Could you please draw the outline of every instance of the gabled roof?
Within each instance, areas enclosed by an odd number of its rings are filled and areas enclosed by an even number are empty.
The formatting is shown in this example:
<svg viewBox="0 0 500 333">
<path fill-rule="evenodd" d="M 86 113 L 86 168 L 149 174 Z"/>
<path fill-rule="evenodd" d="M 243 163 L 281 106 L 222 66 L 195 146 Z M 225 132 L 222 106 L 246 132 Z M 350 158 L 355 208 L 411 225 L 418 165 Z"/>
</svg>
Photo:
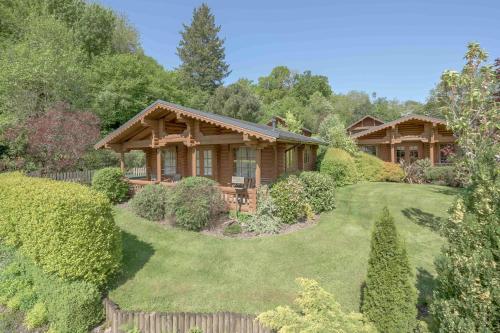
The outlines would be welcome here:
<svg viewBox="0 0 500 333">
<path fill-rule="evenodd" d="M 164 109 L 174 112 L 186 117 L 196 119 L 234 130 L 241 133 L 248 133 L 251 135 L 267 141 L 279 141 L 314 144 L 325 144 L 325 142 L 317 138 L 309 137 L 299 134 L 293 133 L 279 129 L 273 129 L 272 127 L 262 124 L 258 124 L 225 116 L 194 109 L 161 100 L 157 100 L 136 115 L 131 119 L 117 129 L 110 133 L 94 145 L 95 150 L 103 147 L 112 140 L 116 138 L 126 130 L 139 123 L 147 116 Z"/>
<path fill-rule="evenodd" d="M 446 126 L 446 121 L 442 119 L 421 115 L 408 115 L 397 119 L 368 129 L 358 133 L 352 135 L 353 138 L 358 138 L 366 135 L 401 123 L 412 120 L 417 120 L 439 124 Z"/>
<path fill-rule="evenodd" d="M 273 116 L 267 123 L 266 122 L 267 126 L 272 126 L 272 124 L 274 120 L 278 120 L 282 125 L 286 127 L 287 126 L 286 121 L 287 120 L 282 117 L 278 116 Z M 311 134 L 313 133 L 312 130 L 309 129 L 305 127 L 301 127 L 302 132 L 307 132 L 307 133 Z"/>
<path fill-rule="evenodd" d="M 347 130 L 351 128 L 351 127 L 364 120 L 368 118 L 370 118 L 374 120 L 382 123 L 383 125 L 384 121 L 380 119 L 370 115 L 367 115 L 357 120 L 345 128 L 347 129 Z"/>
</svg>

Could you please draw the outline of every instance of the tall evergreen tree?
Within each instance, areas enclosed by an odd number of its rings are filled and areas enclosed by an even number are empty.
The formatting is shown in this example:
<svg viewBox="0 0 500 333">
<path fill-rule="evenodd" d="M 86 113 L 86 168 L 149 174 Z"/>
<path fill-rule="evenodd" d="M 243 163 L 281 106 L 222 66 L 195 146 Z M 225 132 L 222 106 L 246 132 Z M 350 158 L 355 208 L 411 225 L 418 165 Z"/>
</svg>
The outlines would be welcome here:
<svg viewBox="0 0 500 333">
<path fill-rule="evenodd" d="M 362 310 L 367 319 L 373 322 L 380 332 L 393 333 L 413 332 L 416 325 L 417 307 L 416 309 L 417 293 L 413 281 L 413 277 L 405 247 L 397 232 L 394 219 L 390 214 L 388 208 L 384 207 L 382 214 L 376 222 L 372 233 L 371 246 L 364 299 Z"/>
<path fill-rule="evenodd" d="M 223 79 L 230 75 L 229 66 L 225 61 L 225 55 L 224 40 L 218 37 L 221 27 L 215 25 L 215 18 L 207 4 L 203 3 L 200 7 L 194 9 L 192 21 L 190 26 L 183 24 L 184 30 L 181 32 L 182 38 L 177 49 L 177 53 L 182 62 L 180 69 L 186 82 L 190 86 L 198 87 L 203 90 L 212 92 L 223 83 Z"/>
</svg>

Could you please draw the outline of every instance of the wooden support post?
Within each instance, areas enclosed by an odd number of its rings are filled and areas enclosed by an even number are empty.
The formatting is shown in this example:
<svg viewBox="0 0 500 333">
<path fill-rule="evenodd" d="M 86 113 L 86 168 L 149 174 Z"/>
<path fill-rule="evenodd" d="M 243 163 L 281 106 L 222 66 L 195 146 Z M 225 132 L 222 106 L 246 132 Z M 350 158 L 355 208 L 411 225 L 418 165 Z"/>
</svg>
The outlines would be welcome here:
<svg viewBox="0 0 500 333">
<path fill-rule="evenodd" d="M 125 160 L 124 153 L 122 150 L 120 153 L 120 168 L 123 174 L 124 172 L 125 174 Z"/>
<path fill-rule="evenodd" d="M 162 176 L 162 152 L 160 148 L 157 148 L 156 151 L 157 151 L 156 156 L 156 180 L 159 184 L 161 182 Z"/>
<path fill-rule="evenodd" d="M 261 171 L 262 165 L 261 167 L 262 157 L 262 150 L 261 148 L 257 148 L 256 151 L 256 161 L 255 180 L 255 184 L 256 188 L 260 187 L 261 183 Z"/>
<path fill-rule="evenodd" d="M 435 163 L 434 154 L 434 144 L 435 146 L 434 142 L 431 142 L 429 145 L 429 156 L 431 164 L 432 165 L 436 164 Z"/>
<path fill-rule="evenodd" d="M 395 163 L 395 147 L 393 143 L 391 143 L 390 146 L 391 162 L 394 163 Z"/>
<path fill-rule="evenodd" d="M 146 165 L 146 178 L 147 180 L 151 180 L 151 152 L 149 149 L 145 151 Z"/>
<path fill-rule="evenodd" d="M 190 147 L 190 154 L 191 176 L 196 176 L 196 147 Z"/>
<path fill-rule="evenodd" d="M 277 144 L 276 142 L 273 146 L 274 154 L 274 179 L 277 179 L 279 175 L 278 164 L 278 149 Z"/>
</svg>

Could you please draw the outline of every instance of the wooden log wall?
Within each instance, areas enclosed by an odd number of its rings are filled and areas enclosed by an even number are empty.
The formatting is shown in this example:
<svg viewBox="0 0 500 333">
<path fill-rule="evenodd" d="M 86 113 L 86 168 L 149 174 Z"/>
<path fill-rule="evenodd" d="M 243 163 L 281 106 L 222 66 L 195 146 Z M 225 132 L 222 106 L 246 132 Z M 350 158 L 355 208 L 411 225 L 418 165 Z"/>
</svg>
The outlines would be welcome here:
<svg viewBox="0 0 500 333">
<path fill-rule="evenodd" d="M 190 329 L 199 328 L 204 333 L 271 333 L 271 330 L 262 326 L 255 320 L 255 316 L 229 312 L 207 313 L 167 313 L 128 311 L 121 310 L 117 305 L 108 299 L 104 299 L 104 304 L 107 326 L 111 329 L 111 333 L 123 333 L 134 328 L 139 330 L 142 333 L 189 333 Z"/>
</svg>

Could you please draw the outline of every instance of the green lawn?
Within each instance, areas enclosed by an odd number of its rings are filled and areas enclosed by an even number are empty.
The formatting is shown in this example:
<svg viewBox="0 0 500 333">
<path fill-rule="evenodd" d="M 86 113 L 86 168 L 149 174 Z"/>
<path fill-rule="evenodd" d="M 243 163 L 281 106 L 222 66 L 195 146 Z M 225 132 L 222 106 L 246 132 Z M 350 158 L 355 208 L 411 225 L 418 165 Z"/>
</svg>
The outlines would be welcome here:
<svg viewBox="0 0 500 333">
<path fill-rule="evenodd" d="M 428 291 L 432 284 L 433 262 L 444 241 L 432 229 L 438 219 L 444 218 L 456 192 L 446 187 L 389 183 L 365 183 L 339 189 L 337 195 L 337 207 L 333 212 L 322 215 L 318 225 L 292 234 L 253 239 L 219 239 L 193 232 L 165 228 L 137 217 L 125 209 L 116 208 L 116 220 L 124 234 L 124 252 L 125 272 L 117 287 L 110 292 L 110 297 L 123 308 L 147 311 L 175 311 L 198 312 L 229 311 L 245 313 L 257 313 L 282 304 L 290 304 L 295 297 L 297 290 L 294 280 L 297 276 L 317 279 L 325 289 L 333 293 L 346 310 L 359 310 L 360 288 L 365 277 L 372 224 L 384 205 L 388 206 L 396 220 L 399 231 L 405 239 L 416 274 L 419 288 Z"/>
</svg>

